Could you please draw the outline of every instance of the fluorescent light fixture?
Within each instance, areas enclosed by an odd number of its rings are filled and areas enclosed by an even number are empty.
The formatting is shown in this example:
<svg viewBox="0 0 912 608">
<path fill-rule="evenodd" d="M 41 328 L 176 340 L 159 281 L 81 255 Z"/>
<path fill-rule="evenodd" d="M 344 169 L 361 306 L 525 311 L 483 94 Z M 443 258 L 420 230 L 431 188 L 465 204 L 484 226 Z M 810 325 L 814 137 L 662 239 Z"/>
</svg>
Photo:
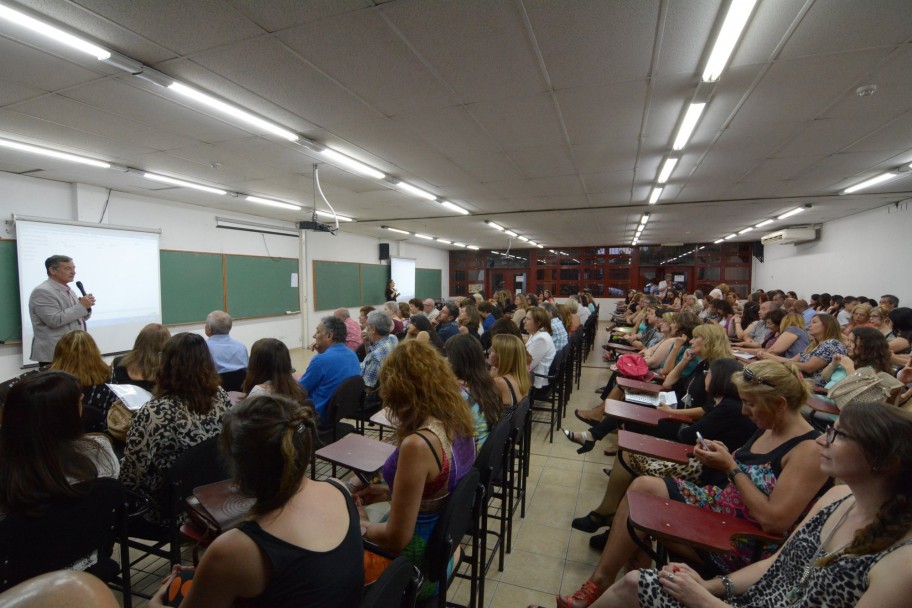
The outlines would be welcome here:
<svg viewBox="0 0 912 608">
<path fill-rule="evenodd" d="M 747 233 L 753 230 L 754 229 L 753 227 L 749 227 L 747 228 L 742 230 L 737 233 L 740 235 L 742 235 Z"/>
<path fill-rule="evenodd" d="M 528 242 L 531 240 L 526 237 L 522 236 L 518 236 L 519 240 L 526 242 Z"/>
<path fill-rule="evenodd" d="M 454 242 L 453 244 L 454 246 L 463 247 L 463 248 L 467 246 L 463 243 L 458 242 Z"/>
<path fill-rule="evenodd" d="M 799 207 L 777 217 L 777 220 L 782 220 L 795 215 L 804 211 L 804 207 Z"/>
<path fill-rule="evenodd" d="M 674 157 L 668 157 L 665 161 L 663 165 L 657 180 L 658 184 L 663 184 L 667 181 L 671 174 L 679 159 Z"/>
<path fill-rule="evenodd" d="M 298 135 L 273 123 L 263 119 L 235 106 L 231 105 L 190 87 L 179 82 L 173 82 L 168 88 L 199 103 L 236 119 L 293 142 L 299 139 Z"/>
<path fill-rule="evenodd" d="M 276 201 L 255 196 L 246 196 L 247 201 L 280 208 L 294 210 L 301 210 L 301 206 L 283 202 Z"/>
<path fill-rule="evenodd" d="M 759 229 L 772 223 L 776 220 L 773 219 L 768 219 L 754 226 L 754 227 Z"/>
<path fill-rule="evenodd" d="M 536 244 L 536 247 L 542 249 L 544 248 L 544 246 L 540 244 Z"/>
<path fill-rule="evenodd" d="M 427 200 L 436 201 L 436 196 L 422 189 L 403 181 L 398 181 L 395 185 L 402 190 L 406 192 Z"/>
<path fill-rule="evenodd" d="M 429 240 L 434 240 L 434 237 L 433 237 L 419 233 L 415 233 L 414 237 L 415 236 L 422 239 Z"/>
<path fill-rule="evenodd" d="M 724 239 L 718 239 L 714 241 L 714 244 L 722 243 Z"/>
<path fill-rule="evenodd" d="M 354 221 L 353 219 L 345 216 L 339 215 L 333 215 L 333 213 L 325 211 L 317 210 L 316 213 L 321 216 L 333 219 L 337 219 L 341 222 L 350 222 Z"/>
<path fill-rule="evenodd" d="M 718 80 L 728 61 L 734 48 L 741 36 L 748 19 L 756 3 L 756 0 L 733 0 L 731 4 L 704 70 L 702 77 L 703 82 L 713 82 Z"/>
<path fill-rule="evenodd" d="M 556 255 L 557 253 L 557 252 L 553 250 L 549 250 L 549 252 Z"/>
<path fill-rule="evenodd" d="M 673 150 L 678 151 L 684 149 L 692 134 L 707 103 L 691 103 L 681 124 L 673 144 Z"/>
<path fill-rule="evenodd" d="M 462 215 L 470 215 L 469 211 L 468 211 L 449 201 L 444 200 L 439 202 L 443 207 Z"/>
<path fill-rule="evenodd" d="M 501 226 L 491 221 L 486 220 L 486 223 L 493 228 L 499 231 L 504 231 L 505 229 Z"/>
<path fill-rule="evenodd" d="M 662 187 L 657 186 L 653 188 L 653 189 L 649 199 L 649 204 L 655 204 L 659 199 L 663 191 Z"/>
<path fill-rule="evenodd" d="M 508 235 L 513 237 L 517 237 L 519 235 L 511 230 L 505 230 L 504 232 Z"/>
<path fill-rule="evenodd" d="M 465 246 L 469 249 L 475 250 L 479 250 L 479 247 L 470 245 Z"/>
<path fill-rule="evenodd" d="M 649 213 L 644 213 L 642 217 L 640 222 L 642 226 L 646 225 L 649 219 L 650 215 Z"/>
<path fill-rule="evenodd" d="M 32 145 L 10 140 L 0 139 L 0 146 L 15 150 L 81 164 L 107 169 L 111 168 L 111 164 L 106 162 L 93 159 L 86 157 Z"/>
<path fill-rule="evenodd" d="M 722 240 L 729 240 L 738 236 L 737 233 L 733 233 L 733 234 L 727 236 Z"/>
<path fill-rule="evenodd" d="M 453 244 L 451 241 L 439 238 L 437 238 L 436 241 L 446 244 Z"/>
<path fill-rule="evenodd" d="M 850 194 L 865 189 L 869 188 L 892 179 L 898 176 L 898 173 L 892 172 L 885 173 L 845 189 L 840 194 Z"/>
<path fill-rule="evenodd" d="M 403 230 L 386 226 L 382 226 L 382 228 L 384 228 L 390 231 L 402 234 L 408 235 L 412 234 L 410 232 Z"/>
<path fill-rule="evenodd" d="M 319 152 L 324 156 L 333 162 L 364 176 L 376 179 L 382 179 L 386 177 L 384 173 L 344 154 L 329 148 L 324 148 Z"/>
<path fill-rule="evenodd" d="M 77 50 L 90 55 L 101 61 L 111 58 L 111 53 L 104 48 L 70 34 L 60 29 L 33 18 L 25 14 L 0 4 L 0 17 Z"/>
<path fill-rule="evenodd" d="M 187 188 L 194 189 L 219 195 L 226 195 L 227 191 L 220 189 L 166 176 L 147 172 L 143 172 L 143 177 L 150 180 Z"/>
</svg>

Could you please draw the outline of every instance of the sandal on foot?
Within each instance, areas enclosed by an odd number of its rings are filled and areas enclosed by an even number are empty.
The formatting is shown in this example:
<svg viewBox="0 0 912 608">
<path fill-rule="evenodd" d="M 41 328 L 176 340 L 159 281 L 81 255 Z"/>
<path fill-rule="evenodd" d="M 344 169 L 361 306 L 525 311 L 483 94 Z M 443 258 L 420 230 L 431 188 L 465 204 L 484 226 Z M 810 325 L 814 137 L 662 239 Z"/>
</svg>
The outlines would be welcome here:
<svg viewBox="0 0 912 608">
<path fill-rule="evenodd" d="M 590 438 L 589 432 L 573 432 L 565 429 L 561 429 L 564 435 L 572 442 L 581 446 L 577 451 L 578 454 L 586 453 L 592 450 L 596 442 Z"/>
<path fill-rule="evenodd" d="M 607 588 L 599 586 L 590 580 L 587 580 L 580 589 L 571 596 L 567 597 L 561 596 L 556 597 L 558 608 L 587 608 L 591 605 L 604 593 Z"/>
<path fill-rule="evenodd" d="M 572 528 L 589 533 L 593 533 L 602 527 L 611 525 L 613 518 L 613 514 L 605 516 L 591 510 L 590 514 L 574 519 L 571 524 Z"/>
</svg>

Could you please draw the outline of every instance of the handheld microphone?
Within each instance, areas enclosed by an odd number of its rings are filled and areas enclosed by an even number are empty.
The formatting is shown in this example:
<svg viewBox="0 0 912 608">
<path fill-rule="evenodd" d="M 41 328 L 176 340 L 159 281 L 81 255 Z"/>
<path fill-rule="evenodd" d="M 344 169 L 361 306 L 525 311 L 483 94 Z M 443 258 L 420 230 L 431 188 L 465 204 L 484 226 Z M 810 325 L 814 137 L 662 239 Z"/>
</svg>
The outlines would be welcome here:
<svg viewBox="0 0 912 608">
<path fill-rule="evenodd" d="M 76 281 L 76 285 L 83 297 L 86 296 L 86 291 L 81 281 Z M 87 308 L 88 313 L 92 311 L 91 307 Z"/>
</svg>

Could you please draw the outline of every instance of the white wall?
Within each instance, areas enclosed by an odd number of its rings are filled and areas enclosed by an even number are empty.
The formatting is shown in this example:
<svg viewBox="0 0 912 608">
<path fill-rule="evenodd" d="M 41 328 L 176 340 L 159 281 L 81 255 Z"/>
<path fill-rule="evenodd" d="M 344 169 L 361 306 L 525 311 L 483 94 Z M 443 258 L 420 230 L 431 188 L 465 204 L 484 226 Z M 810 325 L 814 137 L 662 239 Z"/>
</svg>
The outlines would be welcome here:
<svg viewBox="0 0 912 608">
<path fill-rule="evenodd" d="M 877 299 L 888 292 L 899 297 L 901 305 L 912 306 L 912 284 L 909 266 L 912 262 L 912 198 L 901 202 L 824 224 L 818 233 L 818 241 L 793 245 L 773 245 L 764 247 L 764 262 L 753 261 L 753 288 L 795 290 L 801 299 L 809 299 L 812 293 L 824 293 L 863 296 Z"/>
<path fill-rule="evenodd" d="M 301 260 L 299 280 L 302 287 L 302 314 L 236 321 L 231 335 L 249 347 L 260 337 L 280 338 L 290 348 L 299 348 L 309 343 L 316 319 L 332 311 L 313 311 L 312 259 L 377 264 L 380 239 L 341 233 L 335 236 L 325 233 L 305 233 L 304 239 L 215 228 L 215 216 L 280 225 L 282 222 L 189 204 L 178 203 L 115 191 L 111 193 L 103 223 L 137 227 L 161 229 L 161 249 L 297 258 Z M 14 214 L 56 219 L 99 222 L 108 194 L 107 190 L 82 184 L 69 184 L 0 172 L 0 218 L 7 220 Z M 390 255 L 417 259 L 417 268 L 438 268 L 442 270 L 442 292 L 445 297 L 449 290 L 449 256 L 447 250 L 390 240 Z M 0 345 L 0 381 L 21 372 L 22 345 L 17 344 Z M 203 323 L 173 326 L 172 333 L 183 331 L 203 333 Z M 0 238 L 15 238 L 14 227 L 8 222 L 0 225 Z M 359 311 L 355 307 L 352 313 L 356 319 Z"/>
<path fill-rule="evenodd" d="M 420 269 L 441 269 L 441 293 L 444 298 L 449 292 L 449 254 L 448 250 L 425 246 L 403 241 L 388 240 L 344 233 L 340 232 L 336 235 L 321 233 L 306 233 L 304 248 L 307 254 L 301 259 L 314 260 L 329 260 L 346 262 L 388 265 L 388 261 L 379 262 L 379 244 L 390 243 L 390 256 L 416 259 L 416 266 Z M 305 319 L 306 327 L 312 332 L 319 318 L 331 314 L 333 310 L 323 311 L 313 311 L 314 294 L 312 276 L 312 264 L 308 263 L 301 278 L 306 288 L 305 292 L 307 304 L 303 310 L 307 310 L 309 319 Z M 359 313 L 359 307 L 349 308 L 351 316 L 357 320 Z M 376 307 L 381 306 L 383 301 L 370 304 Z"/>
</svg>

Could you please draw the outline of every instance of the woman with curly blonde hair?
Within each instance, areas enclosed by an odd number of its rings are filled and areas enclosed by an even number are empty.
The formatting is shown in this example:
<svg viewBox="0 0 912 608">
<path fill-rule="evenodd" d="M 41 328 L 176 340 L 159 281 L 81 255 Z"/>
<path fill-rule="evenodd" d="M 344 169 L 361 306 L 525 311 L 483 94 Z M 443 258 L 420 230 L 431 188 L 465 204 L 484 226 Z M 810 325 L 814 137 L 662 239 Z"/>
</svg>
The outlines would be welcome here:
<svg viewBox="0 0 912 608">
<path fill-rule="evenodd" d="M 389 551 L 404 555 L 422 570 L 426 570 L 427 543 L 447 503 L 450 494 L 462 478 L 471 470 L 475 455 L 473 418 L 468 404 L 461 394 L 459 384 L 446 360 L 428 343 L 411 340 L 400 344 L 386 358 L 380 371 L 380 393 L 392 419 L 397 421 L 398 447 L 383 466 L 382 473 L 386 483 L 360 487 L 354 480 L 350 483 L 354 492 L 365 504 L 386 500 L 390 500 L 390 512 L 387 522 L 367 524 L 364 537 Z M 426 578 L 419 596 L 422 600 L 436 594 L 436 585 Z"/>
</svg>

